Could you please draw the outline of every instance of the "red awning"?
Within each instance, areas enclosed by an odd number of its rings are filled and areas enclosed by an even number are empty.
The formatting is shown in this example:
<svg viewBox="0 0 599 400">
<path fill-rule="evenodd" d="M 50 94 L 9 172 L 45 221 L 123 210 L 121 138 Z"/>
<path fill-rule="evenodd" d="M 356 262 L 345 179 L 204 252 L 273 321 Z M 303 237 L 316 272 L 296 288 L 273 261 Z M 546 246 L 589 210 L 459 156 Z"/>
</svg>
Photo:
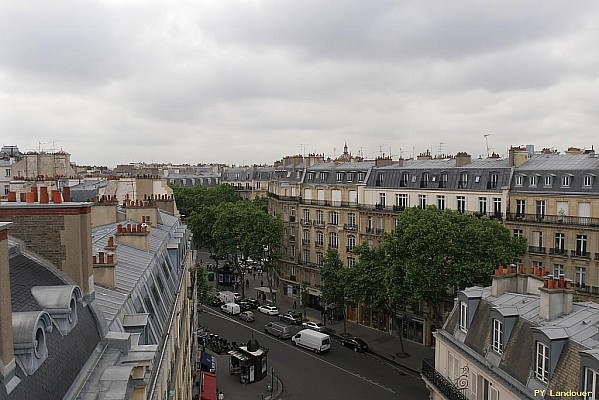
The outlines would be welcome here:
<svg viewBox="0 0 599 400">
<path fill-rule="evenodd" d="M 201 393 L 201 400 L 217 400 L 217 389 L 216 378 L 215 374 L 207 372 L 203 372 L 203 377 L 202 381 L 203 383 Z"/>
</svg>

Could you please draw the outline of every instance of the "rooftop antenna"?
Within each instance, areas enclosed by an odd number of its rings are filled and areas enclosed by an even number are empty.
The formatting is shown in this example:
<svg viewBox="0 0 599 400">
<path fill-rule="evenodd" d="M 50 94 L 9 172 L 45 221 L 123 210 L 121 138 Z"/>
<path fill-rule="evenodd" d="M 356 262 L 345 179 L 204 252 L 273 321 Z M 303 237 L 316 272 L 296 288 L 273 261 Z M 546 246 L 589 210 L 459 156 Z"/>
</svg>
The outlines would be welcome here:
<svg viewBox="0 0 599 400">
<path fill-rule="evenodd" d="M 491 157 L 490 156 L 490 149 L 488 141 L 488 136 L 489 138 L 490 134 L 484 134 L 484 135 L 486 142 L 487 158 Z"/>
</svg>

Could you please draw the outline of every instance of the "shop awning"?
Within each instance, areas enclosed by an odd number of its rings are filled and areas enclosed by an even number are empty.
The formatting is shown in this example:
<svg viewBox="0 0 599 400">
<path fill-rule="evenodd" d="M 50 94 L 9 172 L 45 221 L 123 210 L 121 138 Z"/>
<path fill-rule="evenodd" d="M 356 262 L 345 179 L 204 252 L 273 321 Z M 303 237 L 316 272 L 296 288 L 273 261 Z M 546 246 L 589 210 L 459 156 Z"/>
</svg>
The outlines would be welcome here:
<svg viewBox="0 0 599 400">
<path fill-rule="evenodd" d="M 201 396 L 201 400 L 217 400 L 217 390 L 216 375 L 208 372 L 203 372 Z"/>
</svg>

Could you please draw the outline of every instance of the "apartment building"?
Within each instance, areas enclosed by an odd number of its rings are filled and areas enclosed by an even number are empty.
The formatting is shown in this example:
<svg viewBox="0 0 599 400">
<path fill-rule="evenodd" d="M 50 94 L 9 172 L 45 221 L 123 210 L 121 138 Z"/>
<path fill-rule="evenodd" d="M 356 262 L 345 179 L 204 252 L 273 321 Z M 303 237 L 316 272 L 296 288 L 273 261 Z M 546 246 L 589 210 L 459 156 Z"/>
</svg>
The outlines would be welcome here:
<svg viewBox="0 0 599 400">
<path fill-rule="evenodd" d="M 252 200 L 258 197 L 266 197 L 268 194 L 268 184 L 275 169 L 271 166 L 255 166 L 235 167 L 229 168 L 221 175 L 221 182 L 232 186 L 242 199 L 248 200 Z"/>
<path fill-rule="evenodd" d="M 597 327 L 599 320 L 599 305 L 593 302 L 573 302 L 574 292 L 571 281 L 563 276 L 542 276 L 543 272 L 534 267 L 526 271 L 522 265 L 517 268 L 498 268 L 491 287 L 472 287 L 459 292 L 454 309 L 442 328 L 433 333 L 436 338 L 435 359 L 423 361 L 422 376 L 431 394 L 431 399 L 509 400 L 524 399 L 577 398 L 594 399 L 598 397 L 597 381 L 599 370 Z"/>
<path fill-rule="evenodd" d="M 572 148 L 564 154 L 547 151 L 531 155 L 521 154 L 527 152 L 522 148 L 515 148 L 513 153 L 520 153 L 519 160 L 514 172 L 510 186 L 510 200 L 509 211 L 506 216 L 505 224 L 515 235 L 527 237 L 529 244 L 528 251 L 522 259 L 525 266 L 543 268 L 550 274 L 558 275 L 563 274 L 573 281 L 575 290 L 582 296 L 589 296 L 599 294 L 599 183 L 596 178 L 599 171 L 599 158 L 593 151 L 587 152 Z"/>
<path fill-rule="evenodd" d="M 46 187 L 31 186 L 25 202 L 17 201 L 14 191 L 9 201 L 0 203 L 0 289 L 5 299 L 0 305 L 0 399 L 77 398 L 114 398 L 125 399 L 170 398 L 191 399 L 193 362 L 190 323 L 193 314 L 190 269 L 194 264 L 190 233 L 177 217 L 163 211 L 152 201 L 142 202 L 129 200 L 125 205 L 112 201 L 100 204 L 71 201 L 69 189 L 49 194 Z"/>
</svg>

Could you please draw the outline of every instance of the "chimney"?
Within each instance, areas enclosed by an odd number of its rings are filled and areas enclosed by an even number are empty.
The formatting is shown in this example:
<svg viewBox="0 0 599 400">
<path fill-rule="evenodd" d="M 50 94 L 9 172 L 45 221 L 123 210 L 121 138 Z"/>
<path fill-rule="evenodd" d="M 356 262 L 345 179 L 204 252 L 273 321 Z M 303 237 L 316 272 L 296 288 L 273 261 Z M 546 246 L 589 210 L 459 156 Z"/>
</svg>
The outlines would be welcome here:
<svg viewBox="0 0 599 400">
<path fill-rule="evenodd" d="M 516 147 L 512 146 L 509 151 L 508 158 L 510 167 L 518 167 L 524 164 L 529 158 L 528 151 L 525 147 L 520 146 Z"/>
<path fill-rule="evenodd" d="M 12 223 L 8 222 L 0 222 L 0 384 L 5 387 L 9 394 L 20 381 L 15 375 L 15 369 L 16 365 L 14 352 L 12 318 L 10 276 L 9 269 L 8 230 Z"/>
<path fill-rule="evenodd" d="M 143 251 L 148 251 L 149 247 L 148 240 L 149 230 L 144 226 L 129 223 L 124 227 L 120 226 L 122 225 L 117 226 L 117 231 L 115 235 L 117 242 L 130 246 Z"/>
<path fill-rule="evenodd" d="M 26 248 L 38 254 L 71 278 L 81 289 L 85 301 L 89 303 L 94 299 L 95 294 L 93 284 L 91 221 L 91 206 L 87 203 L 70 203 L 49 204 L 39 203 L 25 205 L 18 203 L 6 203 L 0 209 L 0 220 L 9 221 L 15 223 L 11 229 L 11 235 L 23 241 Z M 39 198 L 43 199 L 43 189 Z M 43 220 L 43 224 L 39 223 L 40 219 Z"/>
<path fill-rule="evenodd" d="M 458 152 L 455 157 L 456 161 L 456 167 L 462 167 L 466 165 L 471 163 L 471 155 L 465 152 Z"/>
<path fill-rule="evenodd" d="M 550 321 L 562 315 L 566 315 L 572 312 L 574 291 L 571 287 L 571 281 L 563 279 L 562 275 L 557 280 L 552 276 L 550 275 L 545 277 L 543 287 L 539 288 L 540 294 L 540 303 L 539 316 L 546 321 Z M 565 287 L 559 287 L 563 285 Z"/>
<path fill-rule="evenodd" d="M 388 157 L 382 156 L 384 157 L 377 157 L 375 161 L 375 166 L 378 167 L 387 166 L 392 164 L 393 162 L 391 158 L 392 157 Z"/>
<path fill-rule="evenodd" d="M 93 272 L 94 282 L 99 285 L 114 289 L 116 288 L 116 263 L 114 259 L 114 253 L 110 252 L 105 253 L 103 252 L 99 252 L 97 257 L 93 255 Z M 108 246 L 104 248 L 110 247 Z"/>
<path fill-rule="evenodd" d="M 70 188 L 69 186 L 65 186 L 64 188 L 63 186 L 63 196 L 64 202 L 71 202 L 71 195 Z"/>
</svg>

